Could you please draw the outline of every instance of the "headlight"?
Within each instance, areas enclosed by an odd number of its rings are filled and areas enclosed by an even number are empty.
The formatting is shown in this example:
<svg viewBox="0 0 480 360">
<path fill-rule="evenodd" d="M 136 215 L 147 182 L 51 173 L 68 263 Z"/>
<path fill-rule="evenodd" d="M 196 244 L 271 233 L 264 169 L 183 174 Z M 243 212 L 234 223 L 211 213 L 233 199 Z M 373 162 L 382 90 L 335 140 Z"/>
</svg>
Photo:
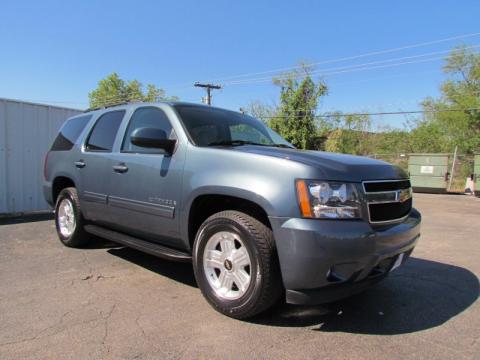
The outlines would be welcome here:
<svg viewBox="0 0 480 360">
<path fill-rule="evenodd" d="M 339 219 L 355 219 L 361 217 L 360 204 L 358 193 L 354 184 L 348 183 L 324 181 L 306 180 L 296 180 L 296 186 L 298 198 L 301 211 L 303 217 L 312 218 Z"/>
</svg>

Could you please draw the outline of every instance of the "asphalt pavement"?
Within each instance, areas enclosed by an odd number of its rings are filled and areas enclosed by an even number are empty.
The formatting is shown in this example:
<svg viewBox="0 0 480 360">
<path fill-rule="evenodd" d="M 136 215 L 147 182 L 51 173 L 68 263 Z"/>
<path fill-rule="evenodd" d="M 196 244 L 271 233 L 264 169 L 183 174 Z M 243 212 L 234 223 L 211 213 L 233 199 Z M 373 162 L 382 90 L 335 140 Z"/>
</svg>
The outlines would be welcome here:
<svg viewBox="0 0 480 360">
<path fill-rule="evenodd" d="M 234 359 L 255 358 L 290 359 L 480 359 L 480 304 L 478 300 L 480 268 L 480 199 L 466 196 L 415 194 L 414 204 L 423 214 L 422 237 L 410 260 L 376 287 L 354 297 L 324 306 L 292 306 L 281 303 L 269 312 L 248 321 L 233 320 L 214 311 L 203 298 L 195 282 L 191 265 L 166 261 L 98 239 L 88 249 L 72 249 L 64 247 L 57 238 L 51 217 L 43 215 L 11 219 L 0 219 L 0 359 L 191 359 Z"/>
</svg>

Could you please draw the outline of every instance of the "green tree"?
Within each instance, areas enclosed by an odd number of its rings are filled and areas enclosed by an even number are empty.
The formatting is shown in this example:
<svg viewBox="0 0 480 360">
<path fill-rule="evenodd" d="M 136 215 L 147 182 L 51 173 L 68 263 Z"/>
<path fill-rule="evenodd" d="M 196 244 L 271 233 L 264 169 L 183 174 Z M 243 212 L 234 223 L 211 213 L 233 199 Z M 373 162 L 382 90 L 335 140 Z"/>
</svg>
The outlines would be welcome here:
<svg viewBox="0 0 480 360">
<path fill-rule="evenodd" d="M 147 91 L 145 92 L 141 83 L 137 80 L 123 81 L 118 74 L 114 72 L 98 82 L 97 88 L 89 93 L 90 107 L 92 108 L 108 106 L 120 103 L 138 101 L 166 101 L 177 100 L 177 97 L 166 97 L 165 91 L 151 84 L 147 84 Z"/>
<path fill-rule="evenodd" d="M 480 73 L 480 55 L 463 46 L 454 49 L 447 59 L 443 70 L 449 77 L 441 86 L 441 97 L 437 99 L 427 98 L 422 105 L 427 112 L 419 127 L 411 132 L 415 136 L 424 131 L 431 131 L 430 142 L 437 142 L 436 146 L 425 141 L 422 145 L 414 141 L 415 146 L 424 145 L 428 148 L 434 148 L 440 151 L 451 151 L 457 145 L 462 153 L 472 153 L 480 150 L 480 109 Z M 459 109 L 462 111 L 453 111 Z"/>
<path fill-rule="evenodd" d="M 374 152 L 376 154 L 397 154 L 413 152 L 410 139 L 411 138 L 410 133 L 407 129 L 397 129 L 388 127 L 384 127 L 379 131 L 375 133 Z"/>
<path fill-rule="evenodd" d="M 280 100 L 280 104 L 274 118 L 269 121 L 269 126 L 298 148 L 307 149 L 312 149 L 317 131 L 315 120 L 315 114 L 320 96 L 327 95 L 327 86 L 321 81 L 314 82 L 310 75 L 310 69 L 306 66 L 302 66 L 302 70 L 296 70 L 282 75 L 274 80 L 274 84 L 281 86 Z"/>
<path fill-rule="evenodd" d="M 447 152 L 451 150 L 448 144 L 446 144 L 442 129 L 438 123 L 424 118 L 410 121 L 409 129 L 407 138 L 405 140 L 405 145 L 408 145 L 405 152 L 420 153 L 424 153 Z"/>
<path fill-rule="evenodd" d="M 372 130 L 372 124 L 369 116 L 363 115 L 358 115 L 350 114 L 344 115 L 340 113 L 336 113 L 324 120 L 323 127 L 333 129 L 329 131 L 325 145 L 326 151 L 345 153 L 360 155 L 367 155 L 375 152 L 375 143 L 376 135 Z"/>
</svg>

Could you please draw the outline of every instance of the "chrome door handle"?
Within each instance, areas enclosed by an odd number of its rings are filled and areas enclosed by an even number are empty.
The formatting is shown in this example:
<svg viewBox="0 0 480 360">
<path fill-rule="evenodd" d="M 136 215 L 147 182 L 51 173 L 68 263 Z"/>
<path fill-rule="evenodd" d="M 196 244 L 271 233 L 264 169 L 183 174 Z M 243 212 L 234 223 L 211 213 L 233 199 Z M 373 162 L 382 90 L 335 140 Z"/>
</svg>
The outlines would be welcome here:
<svg viewBox="0 0 480 360">
<path fill-rule="evenodd" d="M 74 163 L 77 168 L 83 168 L 87 165 L 86 164 L 83 160 L 78 160 L 80 161 L 77 161 Z"/>
<path fill-rule="evenodd" d="M 124 164 L 120 164 L 113 166 L 113 170 L 118 173 L 124 173 L 128 171 L 128 167 Z"/>
</svg>

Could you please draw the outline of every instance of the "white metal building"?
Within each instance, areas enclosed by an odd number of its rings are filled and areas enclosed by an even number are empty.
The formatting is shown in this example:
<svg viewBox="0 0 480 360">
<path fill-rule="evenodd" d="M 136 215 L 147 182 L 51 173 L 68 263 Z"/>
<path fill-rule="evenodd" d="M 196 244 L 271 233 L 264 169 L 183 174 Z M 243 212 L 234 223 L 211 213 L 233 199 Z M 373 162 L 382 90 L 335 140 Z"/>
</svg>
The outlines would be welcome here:
<svg viewBox="0 0 480 360">
<path fill-rule="evenodd" d="M 59 107 L 0 98 L 0 214 L 46 210 L 50 208 L 43 198 L 42 188 L 43 174 L 43 159 L 59 128 L 67 118 L 81 112 L 80 110 Z"/>
</svg>

